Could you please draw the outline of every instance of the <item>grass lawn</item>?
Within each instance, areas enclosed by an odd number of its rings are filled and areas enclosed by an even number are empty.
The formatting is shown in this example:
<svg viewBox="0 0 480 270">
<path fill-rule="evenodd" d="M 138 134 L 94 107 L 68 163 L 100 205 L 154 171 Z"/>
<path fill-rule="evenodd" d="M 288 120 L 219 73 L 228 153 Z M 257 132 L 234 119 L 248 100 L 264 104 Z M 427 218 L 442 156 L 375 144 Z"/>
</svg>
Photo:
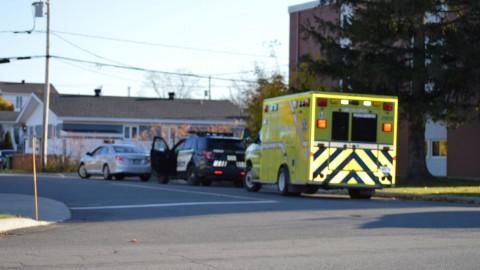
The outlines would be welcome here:
<svg viewBox="0 0 480 270">
<path fill-rule="evenodd" d="M 8 214 L 0 214 L 0 219 L 14 218 L 18 218 L 20 216 Z"/>
<path fill-rule="evenodd" d="M 457 179 L 437 178 L 432 178 L 434 179 L 423 180 L 412 182 L 402 183 L 402 180 L 398 181 L 397 187 L 393 188 L 385 188 L 381 191 L 392 193 L 406 194 L 429 195 L 461 196 L 480 197 L 480 181 L 468 180 Z"/>
</svg>

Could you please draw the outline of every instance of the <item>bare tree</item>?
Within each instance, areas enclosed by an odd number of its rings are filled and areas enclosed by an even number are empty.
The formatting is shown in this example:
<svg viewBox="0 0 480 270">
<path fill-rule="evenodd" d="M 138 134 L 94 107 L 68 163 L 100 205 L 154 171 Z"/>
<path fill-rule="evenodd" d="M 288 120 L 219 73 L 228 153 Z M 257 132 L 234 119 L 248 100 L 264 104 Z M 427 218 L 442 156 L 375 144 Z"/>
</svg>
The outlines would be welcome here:
<svg viewBox="0 0 480 270">
<path fill-rule="evenodd" d="M 175 98 L 192 98 L 194 95 L 195 88 L 198 84 L 199 79 L 191 74 L 191 72 L 185 69 L 180 69 L 173 73 L 166 73 L 150 72 L 146 74 L 146 81 L 144 84 L 146 88 L 153 89 L 158 96 L 162 98 L 168 98 L 168 93 L 172 92 L 175 93 Z"/>
</svg>

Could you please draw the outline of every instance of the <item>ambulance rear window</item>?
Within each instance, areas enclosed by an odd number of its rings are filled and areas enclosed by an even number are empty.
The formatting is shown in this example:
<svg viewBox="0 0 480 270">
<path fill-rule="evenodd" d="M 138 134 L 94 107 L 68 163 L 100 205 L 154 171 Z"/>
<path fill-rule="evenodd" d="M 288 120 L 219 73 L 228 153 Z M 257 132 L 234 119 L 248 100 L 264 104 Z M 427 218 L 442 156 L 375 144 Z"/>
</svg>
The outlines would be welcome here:
<svg viewBox="0 0 480 270">
<path fill-rule="evenodd" d="M 333 140 L 344 141 L 348 141 L 349 125 L 349 113 L 343 112 L 333 112 L 332 123 L 332 134 L 331 139 Z"/>
<path fill-rule="evenodd" d="M 351 140 L 355 142 L 377 142 L 377 118 L 376 114 L 360 113 L 352 113 L 352 136 Z"/>
<path fill-rule="evenodd" d="M 377 142 L 377 115 L 369 113 L 361 113 L 339 112 L 332 112 L 332 128 L 331 139 L 335 141 L 367 142 Z"/>
</svg>

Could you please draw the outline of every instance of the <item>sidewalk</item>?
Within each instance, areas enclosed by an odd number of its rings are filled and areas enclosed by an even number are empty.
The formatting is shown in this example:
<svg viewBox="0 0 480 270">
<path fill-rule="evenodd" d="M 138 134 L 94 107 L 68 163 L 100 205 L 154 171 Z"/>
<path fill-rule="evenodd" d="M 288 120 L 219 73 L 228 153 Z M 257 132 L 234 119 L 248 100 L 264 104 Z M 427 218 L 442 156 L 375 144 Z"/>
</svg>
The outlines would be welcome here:
<svg viewBox="0 0 480 270">
<path fill-rule="evenodd" d="M 60 202 L 46 198 L 40 197 L 38 199 L 38 212 L 39 221 L 35 221 L 35 204 L 34 197 L 29 195 L 15 194 L 6 194 L 0 193 L 0 213 L 5 214 L 17 215 L 23 218 L 16 218 L 0 219 L 0 234 L 8 231 L 27 227 L 48 225 L 57 222 L 61 222 L 67 220 L 71 217 L 70 211 L 67 206 Z"/>
</svg>

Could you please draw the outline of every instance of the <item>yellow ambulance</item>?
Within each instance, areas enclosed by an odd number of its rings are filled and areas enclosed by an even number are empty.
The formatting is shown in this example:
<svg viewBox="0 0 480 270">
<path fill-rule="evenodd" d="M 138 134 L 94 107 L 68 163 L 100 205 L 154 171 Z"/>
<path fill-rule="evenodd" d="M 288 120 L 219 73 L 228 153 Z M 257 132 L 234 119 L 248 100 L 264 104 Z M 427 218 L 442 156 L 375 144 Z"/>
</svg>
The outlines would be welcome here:
<svg viewBox="0 0 480 270">
<path fill-rule="evenodd" d="M 398 101 L 397 97 L 324 92 L 315 92 L 314 91 L 266 99 L 263 104 L 262 123 L 260 134 L 246 150 L 246 163 L 245 188 L 249 191 L 258 191 L 265 184 L 277 185 L 279 192 L 284 195 L 314 194 L 319 188 L 328 189 L 344 188 L 348 190 L 351 198 L 368 199 L 374 195 L 375 189 L 395 185 L 395 178 L 398 119 Z"/>
</svg>

